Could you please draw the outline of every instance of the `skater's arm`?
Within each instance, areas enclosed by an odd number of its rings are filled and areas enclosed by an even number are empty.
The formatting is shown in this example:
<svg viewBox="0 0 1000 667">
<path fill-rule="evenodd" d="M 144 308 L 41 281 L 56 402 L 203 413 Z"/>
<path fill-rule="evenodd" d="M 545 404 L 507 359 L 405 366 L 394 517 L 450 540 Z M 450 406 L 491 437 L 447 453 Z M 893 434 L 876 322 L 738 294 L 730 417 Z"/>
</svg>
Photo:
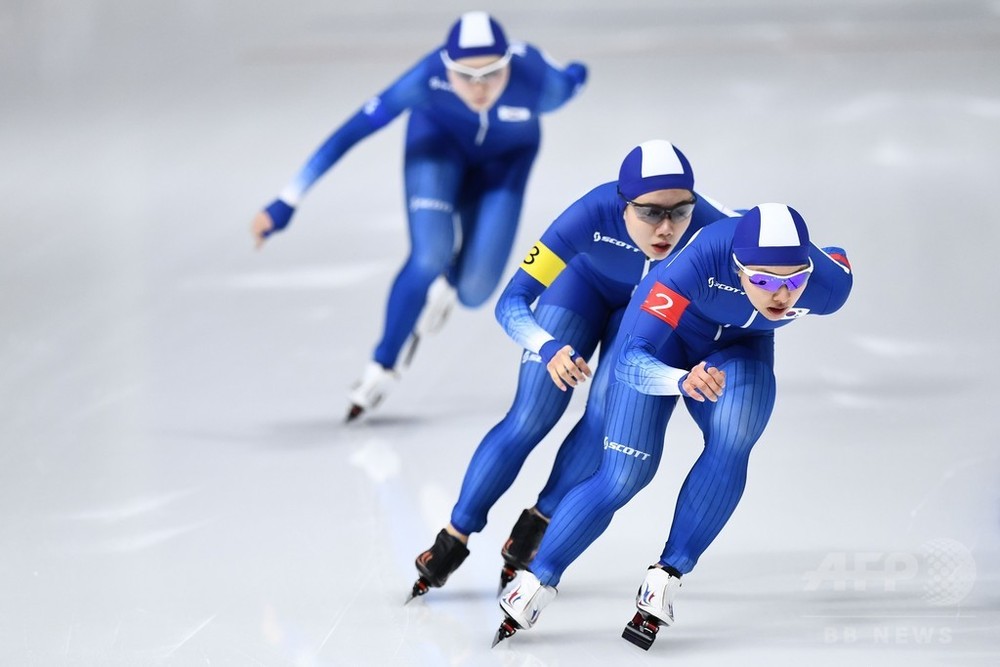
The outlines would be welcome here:
<svg viewBox="0 0 1000 667">
<path fill-rule="evenodd" d="M 564 262 L 553 255 L 545 257 L 555 265 L 548 282 L 544 282 L 524 269 L 526 263 L 531 264 L 538 260 L 540 242 L 535 244 L 499 297 L 495 310 L 495 316 L 507 335 L 520 346 L 532 353 L 539 354 L 545 344 L 556 339 L 538 323 L 530 306 L 565 266 Z"/>
<path fill-rule="evenodd" d="M 388 124 L 402 112 L 420 100 L 427 86 L 420 85 L 426 77 L 424 61 L 418 64 L 379 95 L 367 101 L 362 108 L 331 134 L 309 158 L 275 200 L 256 215 L 252 222 L 251 230 L 258 248 L 268 236 L 287 227 L 296 207 L 306 192 L 353 146 Z"/>
<path fill-rule="evenodd" d="M 495 310 L 496 318 L 506 333 L 519 345 L 529 351 L 541 355 L 546 365 L 565 344 L 549 345 L 543 354 L 542 347 L 551 342 L 560 343 L 536 321 L 531 305 L 550 286 L 566 267 L 571 259 L 582 251 L 591 243 L 595 227 L 594 219 L 599 213 L 589 200 L 593 197 L 593 190 L 569 207 L 555 219 L 528 252 L 499 299 Z"/>
<path fill-rule="evenodd" d="M 690 276 L 694 283 L 700 282 L 691 270 L 697 263 L 698 251 L 688 247 L 683 250 L 672 265 L 660 265 L 637 287 L 618 333 L 622 343 L 616 359 L 615 372 L 617 379 L 642 393 L 653 395 L 684 395 L 698 401 L 718 399 L 724 385 L 724 375 L 716 368 L 708 367 L 702 362 L 690 370 L 674 367 L 661 360 L 657 353 L 663 350 L 685 316 L 694 294 L 678 286 L 668 275 Z"/>
<path fill-rule="evenodd" d="M 617 360 L 615 370 L 616 376 L 620 381 L 645 394 L 654 395 L 682 395 L 701 402 L 707 399 L 715 403 L 721 395 L 725 384 L 725 373 L 703 361 L 689 371 L 667 365 L 660 361 L 653 352 L 654 347 L 647 341 L 640 338 L 630 338 L 624 343 Z"/>
<path fill-rule="evenodd" d="M 546 67 L 544 75 L 542 96 L 540 102 L 540 108 L 542 112 L 554 111 L 571 99 L 580 91 L 586 82 L 588 73 L 586 65 L 581 62 L 573 61 L 564 67 L 552 59 L 543 50 L 542 55 Z"/>
<path fill-rule="evenodd" d="M 566 391 L 567 387 L 575 387 L 592 374 L 585 360 L 568 344 L 555 338 L 538 323 L 529 305 L 545 290 L 545 285 L 526 271 L 522 266 L 508 284 L 497 303 L 496 312 L 497 319 L 511 338 L 529 352 L 539 355 L 552 380 L 560 390 Z M 533 251 L 539 247 L 535 244 Z M 530 253 L 526 260 L 532 258 Z"/>
<path fill-rule="evenodd" d="M 618 380 L 642 393 L 652 395 L 680 395 L 679 381 L 689 372 L 685 369 L 677 368 L 666 365 L 655 356 L 655 346 L 647 340 L 620 331 L 625 337 L 616 360 L 615 373 Z"/>
</svg>

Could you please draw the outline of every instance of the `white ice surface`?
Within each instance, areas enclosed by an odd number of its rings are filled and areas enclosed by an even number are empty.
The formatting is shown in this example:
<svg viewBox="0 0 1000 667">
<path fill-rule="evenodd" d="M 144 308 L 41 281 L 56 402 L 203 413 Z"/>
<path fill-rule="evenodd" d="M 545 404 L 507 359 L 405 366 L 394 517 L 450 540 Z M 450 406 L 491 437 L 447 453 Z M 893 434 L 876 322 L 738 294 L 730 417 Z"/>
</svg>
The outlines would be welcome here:
<svg viewBox="0 0 1000 667">
<path fill-rule="evenodd" d="M 782 0 L 455 3 L 297 2 L 48 0 L 0 5 L 0 664 L 9 665 L 705 665 L 1000 665 L 1000 463 L 996 344 L 998 225 L 993 211 L 1000 168 L 1000 6 L 996 1 Z M 254 253 L 247 229 L 252 214 L 278 192 L 325 135 L 435 43 L 461 10 L 494 10 L 511 35 L 541 45 L 557 59 L 587 61 L 592 76 L 582 97 L 544 121 L 545 140 L 528 189 L 517 246 L 523 250 L 561 209 L 592 186 L 614 178 L 621 155 L 646 138 L 672 139 L 693 159 L 700 190 L 734 206 L 785 201 L 807 216 L 816 241 L 847 248 L 856 270 L 855 294 L 836 317 L 804 321 L 778 334 L 779 403 L 752 460 L 748 489 L 732 521 L 687 579 L 677 603 L 678 622 L 646 654 L 619 638 L 644 569 L 661 552 L 679 485 L 699 450 L 698 433 L 682 410 L 675 415 L 661 472 L 563 578 L 559 596 L 536 626 L 489 650 L 500 615 L 494 597 L 501 540 L 544 483 L 557 444 L 581 409 L 581 395 L 555 433 L 540 445 L 447 586 L 404 608 L 401 603 L 415 576 L 412 561 L 447 519 L 472 449 L 510 405 L 519 354 L 492 319 L 492 306 L 457 313 L 442 333 L 426 341 L 399 387 L 367 425 L 343 427 L 346 390 L 362 370 L 380 330 L 388 284 L 407 251 L 401 188 L 401 120 L 352 150 L 307 196 L 290 229 Z"/>
</svg>

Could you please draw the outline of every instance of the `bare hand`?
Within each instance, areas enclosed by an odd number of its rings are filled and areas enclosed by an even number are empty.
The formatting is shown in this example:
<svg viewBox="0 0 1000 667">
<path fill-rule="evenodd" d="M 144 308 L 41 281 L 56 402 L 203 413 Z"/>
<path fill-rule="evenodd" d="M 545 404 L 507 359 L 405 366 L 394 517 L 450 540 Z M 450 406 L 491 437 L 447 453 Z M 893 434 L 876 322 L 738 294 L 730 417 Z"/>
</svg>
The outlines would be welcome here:
<svg viewBox="0 0 1000 667">
<path fill-rule="evenodd" d="M 265 211 L 260 211 L 254 217 L 251 224 L 251 232 L 255 239 L 255 248 L 260 249 L 266 238 L 267 233 L 273 230 L 274 224 L 270 215 Z"/>
<path fill-rule="evenodd" d="M 714 366 L 706 369 L 706 362 L 701 362 L 691 370 L 682 383 L 682 388 L 690 398 L 703 403 L 706 398 L 712 402 L 716 402 L 721 397 L 725 384 L 725 373 Z"/>
<path fill-rule="evenodd" d="M 573 348 L 569 345 L 564 345 L 547 364 L 547 369 L 552 380 L 561 391 L 567 391 L 567 386 L 574 387 L 583 382 L 592 375 L 590 368 L 582 357 L 573 358 Z"/>
</svg>

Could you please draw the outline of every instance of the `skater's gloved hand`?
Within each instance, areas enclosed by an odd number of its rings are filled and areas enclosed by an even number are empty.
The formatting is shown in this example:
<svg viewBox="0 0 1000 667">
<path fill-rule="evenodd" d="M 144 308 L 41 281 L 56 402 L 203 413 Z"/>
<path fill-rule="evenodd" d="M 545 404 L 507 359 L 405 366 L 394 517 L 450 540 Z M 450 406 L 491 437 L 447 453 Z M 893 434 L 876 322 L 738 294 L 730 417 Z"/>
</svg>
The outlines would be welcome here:
<svg viewBox="0 0 1000 667">
<path fill-rule="evenodd" d="M 541 347 L 540 354 L 552 380 L 561 391 L 567 391 L 567 386 L 574 387 L 583 382 L 593 374 L 585 360 L 573 350 L 572 346 L 556 340 L 550 340 Z"/>
<path fill-rule="evenodd" d="M 276 232 L 283 230 L 289 223 L 295 208 L 280 199 L 276 199 L 263 210 L 256 214 L 251 223 L 251 232 L 255 239 L 255 247 L 259 249 L 267 237 Z"/>
<path fill-rule="evenodd" d="M 725 373 L 704 360 L 680 379 L 678 383 L 682 395 L 687 396 L 699 402 L 704 402 L 705 398 L 715 403 L 721 397 L 725 384 Z"/>
</svg>

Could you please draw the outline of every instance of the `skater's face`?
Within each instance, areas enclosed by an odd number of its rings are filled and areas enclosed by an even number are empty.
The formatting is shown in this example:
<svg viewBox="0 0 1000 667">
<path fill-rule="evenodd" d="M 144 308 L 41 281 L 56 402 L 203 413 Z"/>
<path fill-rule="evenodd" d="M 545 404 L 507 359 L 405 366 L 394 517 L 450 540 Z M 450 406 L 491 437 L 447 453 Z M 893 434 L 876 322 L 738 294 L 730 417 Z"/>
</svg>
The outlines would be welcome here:
<svg viewBox="0 0 1000 667">
<path fill-rule="evenodd" d="M 643 253 L 651 259 L 658 260 L 665 258 L 674 248 L 689 226 L 694 207 L 695 197 L 691 191 L 684 189 L 664 189 L 643 194 L 627 201 L 623 215 L 629 235 Z"/>
<path fill-rule="evenodd" d="M 736 261 L 742 287 L 754 307 L 766 318 L 773 321 L 782 319 L 788 310 L 793 307 L 804 291 L 810 274 L 813 268 L 812 263 L 794 267 L 785 266 L 743 265 Z"/>
<path fill-rule="evenodd" d="M 454 92 L 471 110 L 478 112 L 491 108 L 499 98 L 508 83 L 510 74 L 509 55 L 500 56 L 488 55 L 465 58 L 447 62 L 447 76 Z"/>
</svg>

